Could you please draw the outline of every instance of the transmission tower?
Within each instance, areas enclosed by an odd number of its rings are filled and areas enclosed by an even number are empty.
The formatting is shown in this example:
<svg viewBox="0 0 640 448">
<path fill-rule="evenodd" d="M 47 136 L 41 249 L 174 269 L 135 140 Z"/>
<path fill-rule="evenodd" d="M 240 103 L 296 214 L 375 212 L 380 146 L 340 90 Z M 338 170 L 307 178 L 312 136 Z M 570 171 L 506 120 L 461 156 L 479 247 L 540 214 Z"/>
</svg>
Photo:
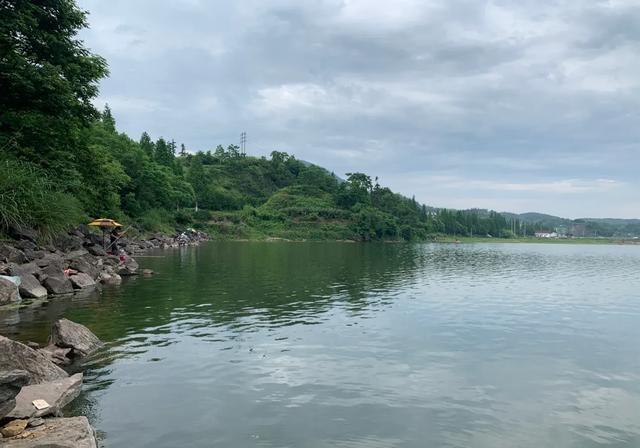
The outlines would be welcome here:
<svg viewBox="0 0 640 448">
<path fill-rule="evenodd" d="M 246 132 L 242 132 L 240 135 L 240 152 L 242 156 L 245 156 L 246 154 L 246 148 L 247 134 Z"/>
</svg>

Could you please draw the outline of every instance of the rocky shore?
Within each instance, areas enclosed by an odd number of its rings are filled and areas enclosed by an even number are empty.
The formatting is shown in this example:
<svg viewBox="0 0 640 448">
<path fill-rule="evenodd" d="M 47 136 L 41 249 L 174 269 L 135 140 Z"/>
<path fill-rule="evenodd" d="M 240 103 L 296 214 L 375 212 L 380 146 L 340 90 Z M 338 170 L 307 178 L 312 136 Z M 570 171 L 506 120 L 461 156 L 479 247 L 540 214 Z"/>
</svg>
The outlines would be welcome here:
<svg viewBox="0 0 640 448">
<path fill-rule="evenodd" d="M 124 276 L 138 275 L 139 271 L 138 265 L 133 256 L 150 249 L 176 247 L 183 244 L 194 245 L 207 238 L 205 233 L 197 232 L 190 232 L 180 239 L 160 234 L 138 239 L 126 238 L 119 239 L 117 254 L 108 254 L 103 248 L 102 236 L 84 226 L 60 237 L 47 244 L 39 244 L 36 233 L 28 230 L 14 231 L 15 239 L 0 241 L 0 306 L 18 303 L 23 298 L 32 298 L 37 299 L 68 294 L 102 285 L 120 284 Z"/>
<path fill-rule="evenodd" d="M 63 448 L 97 448 L 94 431 L 85 417 L 63 418 L 62 409 L 79 395 L 82 387 L 83 373 L 77 373 L 71 376 L 63 369 L 68 365 L 83 359 L 102 347 L 102 342 L 85 326 L 60 318 L 52 325 L 48 345 L 43 348 L 34 343 L 22 343 L 0 335 L 0 445 L 12 448 L 56 447 Z M 159 234 L 137 239 L 123 238 L 118 241 L 118 255 L 109 254 L 103 249 L 102 237 L 86 227 L 81 227 L 46 244 L 38 243 L 36 232 L 22 231 L 11 235 L 16 239 L 0 241 L 0 307 L 20 306 L 22 300 L 49 299 L 103 286 L 120 284 L 124 276 L 138 275 L 140 269 L 133 256 L 150 249 L 176 247 L 180 245 L 195 245 L 208 238 L 203 233 L 190 232 L 177 238 Z"/>
<path fill-rule="evenodd" d="M 88 447 L 95 448 L 97 444 L 93 430 L 85 417 L 62 418 L 62 410 L 81 393 L 83 373 L 77 373 L 71 376 L 59 366 L 86 357 L 101 347 L 102 343 L 93 333 L 83 326 L 65 319 L 59 319 L 52 327 L 48 346 L 44 348 L 25 344 L 0 336 L 0 365 L 3 369 L 0 373 L 0 434 L 2 445 L 10 448 L 21 447 Z M 57 351 L 59 356 L 50 356 Z"/>
</svg>

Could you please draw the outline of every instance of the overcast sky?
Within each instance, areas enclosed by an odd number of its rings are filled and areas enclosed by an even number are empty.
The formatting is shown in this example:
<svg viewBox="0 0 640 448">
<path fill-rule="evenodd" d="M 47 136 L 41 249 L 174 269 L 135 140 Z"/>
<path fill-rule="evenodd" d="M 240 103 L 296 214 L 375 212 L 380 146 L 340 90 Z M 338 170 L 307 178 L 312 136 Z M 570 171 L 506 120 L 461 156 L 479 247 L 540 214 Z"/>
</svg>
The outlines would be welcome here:
<svg viewBox="0 0 640 448">
<path fill-rule="evenodd" d="M 240 131 L 248 132 L 248 154 L 263 155 L 277 149 L 323 166 L 339 174 L 358 170 L 380 178 L 380 183 L 432 206 L 462 208 L 476 207 L 518 212 L 537 211 L 569 217 L 640 217 L 640 2 L 636 0 L 393 0 L 247 0 L 225 1 L 197 0 L 80 0 L 81 7 L 89 11 L 90 30 L 81 33 L 86 45 L 109 61 L 111 76 L 102 82 L 98 106 L 108 101 L 121 129 L 136 139 L 145 129 L 155 138 L 162 136 L 184 142 L 190 150 L 209 150 L 220 144 L 238 143 Z"/>
</svg>

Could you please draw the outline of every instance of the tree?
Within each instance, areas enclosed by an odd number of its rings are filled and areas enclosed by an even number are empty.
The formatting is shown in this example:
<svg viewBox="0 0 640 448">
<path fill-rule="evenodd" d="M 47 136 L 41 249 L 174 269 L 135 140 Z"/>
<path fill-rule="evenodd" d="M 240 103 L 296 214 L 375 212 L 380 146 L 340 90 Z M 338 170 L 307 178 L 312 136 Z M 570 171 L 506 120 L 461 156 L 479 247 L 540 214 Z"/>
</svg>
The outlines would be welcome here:
<svg viewBox="0 0 640 448">
<path fill-rule="evenodd" d="M 0 109 L 0 147 L 55 172 L 57 179 L 69 189 L 79 188 L 82 183 L 76 167 L 76 156 L 78 151 L 87 150 L 79 138 L 79 131 L 99 115 L 92 103 L 98 92 L 98 81 L 108 73 L 105 59 L 91 53 L 77 37 L 78 31 L 87 25 L 85 12 L 79 9 L 72 0 L 40 0 L 36 1 L 0 1 Z"/>
<path fill-rule="evenodd" d="M 173 167 L 174 155 L 172 148 L 171 143 L 167 143 L 161 136 L 155 143 L 155 161 L 161 165 L 168 167 Z"/>
<path fill-rule="evenodd" d="M 143 132 L 140 139 L 139 143 L 141 148 L 147 155 L 151 160 L 155 159 L 155 145 L 147 132 Z"/>
<path fill-rule="evenodd" d="M 116 132 L 116 123 L 111 111 L 111 110 L 108 104 L 105 104 L 104 110 L 103 111 L 101 115 L 101 118 L 106 130 L 110 132 Z"/>
</svg>

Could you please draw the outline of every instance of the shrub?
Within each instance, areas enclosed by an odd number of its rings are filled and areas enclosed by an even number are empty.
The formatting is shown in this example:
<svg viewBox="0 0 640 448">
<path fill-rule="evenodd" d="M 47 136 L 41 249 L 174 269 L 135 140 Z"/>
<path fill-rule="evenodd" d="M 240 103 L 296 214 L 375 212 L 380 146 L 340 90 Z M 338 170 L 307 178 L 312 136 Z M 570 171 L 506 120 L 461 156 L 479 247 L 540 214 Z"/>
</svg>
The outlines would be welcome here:
<svg viewBox="0 0 640 448">
<path fill-rule="evenodd" d="M 33 228 L 38 231 L 42 239 L 49 239 L 61 233 L 82 222 L 86 217 L 78 200 L 69 194 L 59 191 L 54 182 L 41 170 L 32 164 L 8 159 L 0 160 L 0 229 L 5 231 L 12 227 L 19 228 L 24 227 Z"/>
</svg>

